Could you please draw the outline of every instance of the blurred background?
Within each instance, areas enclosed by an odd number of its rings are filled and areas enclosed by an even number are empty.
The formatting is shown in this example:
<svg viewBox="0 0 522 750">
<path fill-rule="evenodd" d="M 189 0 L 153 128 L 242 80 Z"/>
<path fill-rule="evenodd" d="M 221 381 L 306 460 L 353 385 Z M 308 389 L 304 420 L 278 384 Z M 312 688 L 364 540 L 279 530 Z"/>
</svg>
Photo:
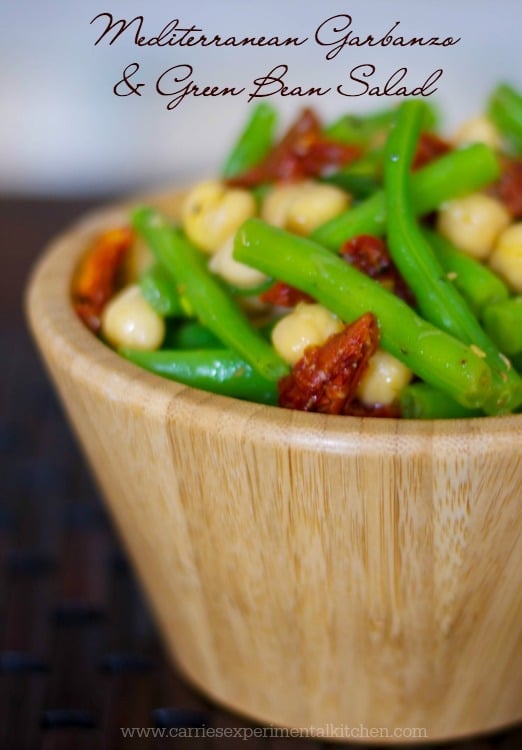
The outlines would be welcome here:
<svg viewBox="0 0 522 750">
<path fill-rule="evenodd" d="M 404 0 L 392 3 L 386 0 L 324 0 L 320 3 L 305 3 L 300 0 L 265 0 L 261 3 L 236 0 L 210 0 L 163 2 L 159 0 L 85 0 L 81 3 L 65 3 L 61 0 L 3 2 L 0 30 L 0 83 L 2 116 L 0 120 L 0 192 L 4 195 L 106 195 L 186 181 L 216 170 L 248 112 L 247 98 L 254 79 L 267 74 L 274 66 L 288 64 L 288 86 L 333 88 L 325 97 L 269 97 L 287 118 L 305 103 L 317 107 L 325 117 L 390 105 L 395 97 L 342 97 L 334 91 L 338 84 L 348 85 L 349 70 L 363 63 L 377 66 L 371 82 L 381 86 L 397 68 L 408 66 L 407 84 L 420 85 L 433 70 L 444 68 L 436 96 L 449 129 L 461 114 L 470 115 L 480 110 L 484 95 L 501 77 L 522 85 L 519 45 L 522 11 L 520 0 L 439 0 L 435 2 Z M 250 36 L 309 37 L 300 47 L 139 47 L 134 44 L 136 24 L 111 45 L 105 40 L 94 46 L 108 20 L 90 21 L 104 12 L 129 20 L 143 14 L 142 35 L 155 37 L 170 20 L 178 18 L 180 27 L 198 26 L 207 37 Z M 315 30 L 332 16 L 350 13 L 352 35 L 381 37 L 398 22 L 394 35 L 462 38 L 457 45 L 445 47 L 346 47 L 330 60 L 324 59 L 330 49 L 314 42 Z M 154 91 L 160 73 L 176 65 L 192 65 L 195 84 L 245 87 L 245 93 L 236 97 L 187 97 L 175 109 L 167 110 L 169 98 Z M 115 96 L 113 88 L 131 62 L 140 66 L 133 81 L 144 83 L 139 95 Z M 328 42 L 347 33 L 334 33 L 335 22 L 323 24 L 322 38 Z"/>
</svg>

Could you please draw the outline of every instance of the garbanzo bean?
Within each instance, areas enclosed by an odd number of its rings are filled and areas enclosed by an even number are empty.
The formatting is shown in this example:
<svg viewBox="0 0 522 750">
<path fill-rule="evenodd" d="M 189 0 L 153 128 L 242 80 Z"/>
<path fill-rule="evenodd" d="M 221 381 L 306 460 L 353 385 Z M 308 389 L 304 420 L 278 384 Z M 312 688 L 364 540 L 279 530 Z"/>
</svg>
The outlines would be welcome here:
<svg viewBox="0 0 522 750">
<path fill-rule="evenodd" d="M 139 287 L 135 284 L 126 287 L 113 297 L 103 311 L 101 322 L 101 333 L 113 347 L 129 347 L 144 350 L 154 350 L 160 347 L 165 335 L 165 321 L 153 309 L 143 296 Z"/>
<path fill-rule="evenodd" d="M 218 274 L 231 285 L 241 289 L 249 289 L 258 286 L 264 282 L 268 277 L 263 273 L 258 270 L 237 261 L 233 257 L 233 237 L 230 237 L 212 257 L 209 263 L 209 269 L 214 273 Z"/>
<path fill-rule="evenodd" d="M 518 293 L 522 293 L 522 222 L 512 223 L 507 229 L 505 229 L 498 239 L 494 250 L 489 260 L 489 264 L 494 271 L 499 274 L 514 291 Z"/>
<path fill-rule="evenodd" d="M 292 365 L 296 363 L 302 356 L 307 346 L 323 344 L 331 335 L 340 331 L 343 326 L 338 317 L 319 304 L 300 303 L 292 311 L 277 322 L 272 332 L 272 342 L 276 350 L 285 361 Z"/>
<path fill-rule="evenodd" d="M 413 374 L 410 369 L 392 355 L 382 349 L 378 349 L 369 361 L 368 366 L 361 380 L 356 394 L 360 401 L 366 405 L 389 405 L 397 402 L 401 390 L 411 381 Z"/>
<path fill-rule="evenodd" d="M 256 203 L 252 194 L 247 190 L 240 188 L 229 188 L 222 182 L 218 180 L 209 180 L 196 185 L 188 194 L 182 208 L 182 225 L 189 239 L 202 250 L 211 254 L 217 251 L 229 237 L 233 235 L 242 223 L 248 218 L 256 214 Z"/>
<path fill-rule="evenodd" d="M 262 217 L 271 224 L 281 227 L 302 235 L 307 235 L 322 224 L 338 215 L 347 209 L 350 203 L 350 196 L 344 191 L 334 186 L 310 181 L 294 184 L 274 187 L 266 197 L 262 209 Z"/>
<path fill-rule="evenodd" d="M 502 139 L 496 127 L 490 119 L 484 115 L 479 115 L 468 120 L 461 125 L 456 132 L 452 140 L 455 145 L 462 146 L 478 142 L 484 143 L 493 149 L 498 150 L 502 147 Z"/>
<path fill-rule="evenodd" d="M 467 196 L 449 201 L 442 205 L 438 213 L 437 228 L 440 233 L 463 251 L 476 258 L 481 259 L 487 258 L 491 252 L 500 234 L 510 224 L 510 216 L 504 205 L 494 198 L 481 193 L 475 193 Z"/>
</svg>

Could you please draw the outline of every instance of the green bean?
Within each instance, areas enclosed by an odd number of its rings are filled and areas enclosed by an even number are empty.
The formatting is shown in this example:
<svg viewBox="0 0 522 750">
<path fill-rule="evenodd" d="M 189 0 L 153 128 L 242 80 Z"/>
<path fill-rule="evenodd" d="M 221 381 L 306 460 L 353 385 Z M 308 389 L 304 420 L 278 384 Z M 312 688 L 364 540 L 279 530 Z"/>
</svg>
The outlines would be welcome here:
<svg viewBox="0 0 522 750">
<path fill-rule="evenodd" d="M 224 348 L 223 342 L 215 336 L 215 334 L 196 320 L 189 320 L 184 322 L 176 321 L 169 321 L 165 338 L 161 348 L 168 349 L 182 350 L 201 349 L 220 349 Z M 266 340 L 270 340 L 272 330 L 277 321 L 271 319 L 269 322 L 261 326 L 257 329 Z"/>
<path fill-rule="evenodd" d="M 238 353 L 224 349 L 211 349 L 184 351 L 160 350 L 151 352 L 122 348 L 118 352 L 130 361 L 154 373 L 189 386 L 214 393 L 266 404 L 277 404 L 277 384 L 272 380 L 265 379 L 247 362 Z"/>
<path fill-rule="evenodd" d="M 362 200 L 368 197 L 374 193 L 381 187 L 382 179 L 382 151 L 373 151 L 366 154 L 356 161 L 341 168 L 337 171 L 319 178 L 321 182 L 334 185 L 342 189 L 351 194 L 354 200 Z"/>
<path fill-rule="evenodd" d="M 267 154 L 273 146 L 277 122 L 277 111 L 267 103 L 261 103 L 254 108 L 246 125 L 226 160 L 222 169 L 222 175 L 225 179 L 234 177 L 259 163 Z"/>
<path fill-rule="evenodd" d="M 396 107 L 372 112 L 367 115 L 344 115 L 325 127 L 324 132 L 327 137 L 343 143 L 359 145 L 369 147 L 378 139 L 386 135 L 394 121 L 396 113 Z M 423 127 L 427 130 L 433 129 L 438 120 L 438 114 L 433 106 L 423 101 L 424 111 Z"/>
<path fill-rule="evenodd" d="M 481 188 L 497 179 L 500 173 L 499 161 L 492 149 L 481 143 L 475 143 L 442 156 L 416 172 L 412 178 L 412 197 L 415 214 L 421 216 L 437 208 L 444 201 L 467 194 Z M 379 191 L 365 201 L 323 224 L 313 232 L 312 239 L 333 250 L 338 250 L 345 241 L 361 234 L 381 236 L 386 232 L 386 203 L 384 191 Z"/>
<path fill-rule="evenodd" d="M 412 369 L 419 377 L 446 392 L 464 406 L 479 407 L 491 397 L 491 371 L 487 364 L 467 346 L 420 318 L 411 307 L 370 278 L 348 264 L 341 258 L 310 239 L 296 236 L 253 217 L 247 220 L 235 236 L 234 258 L 253 266 L 308 293 L 346 322 L 351 321 L 368 311 L 372 311 L 380 322 L 382 346 Z"/>
<path fill-rule="evenodd" d="M 483 309 L 488 305 L 508 298 L 509 291 L 505 283 L 487 266 L 455 247 L 451 242 L 441 235 L 428 229 L 423 229 L 423 233 L 430 243 L 447 276 L 452 279 L 455 286 L 466 300 L 479 319 Z"/>
<path fill-rule="evenodd" d="M 468 409 L 457 402 L 447 394 L 425 383 L 417 382 L 404 387 L 400 395 L 400 409 L 402 418 L 419 419 L 449 419 L 474 417 L 484 415 L 480 409 Z"/>
<path fill-rule="evenodd" d="M 498 129 L 506 139 L 516 155 L 522 155 L 522 94 L 509 84 L 504 83 L 497 86 L 492 93 L 487 108 L 487 112 L 489 116 Z"/>
<path fill-rule="evenodd" d="M 484 407 L 488 413 L 494 414 L 511 411 L 522 402 L 522 381 L 510 368 L 492 341 L 483 330 L 464 299 L 450 281 L 416 221 L 410 197 L 410 170 L 421 129 L 423 110 L 420 101 L 413 100 L 404 102 L 399 108 L 395 125 L 391 131 L 386 148 L 385 171 L 385 185 L 387 221 L 387 237 L 390 254 L 401 274 L 414 293 L 419 308 L 424 318 L 465 343 L 479 348 L 493 372 L 496 385 L 494 396 Z"/>
<path fill-rule="evenodd" d="M 512 355 L 511 360 L 512 364 L 516 371 L 522 374 L 522 353 L 518 353 L 520 354 Z M 516 411 L 518 414 L 521 410 L 520 406 Z"/>
<path fill-rule="evenodd" d="M 392 123 L 395 116 L 395 109 L 385 109 L 370 114 L 366 116 L 354 115 L 344 115 L 328 125 L 324 127 L 323 132 L 328 138 L 342 143 L 349 144 L 359 145 L 367 147 L 379 136 L 387 132 Z"/>
<path fill-rule="evenodd" d="M 388 132 L 396 116 L 396 108 L 377 111 L 366 116 L 348 115 L 343 116 L 324 129 L 325 134 L 330 138 L 344 143 L 364 146 L 365 152 L 360 158 L 334 172 L 318 178 L 323 182 L 337 186 L 350 193 L 356 201 L 363 200 L 373 194 L 381 187 L 382 179 L 383 145 Z M 429 130 L 436 124 L 437 116 L 433 108 L 424 101 L 424 127 Z"/>
<path fill-rule="evenodd" d="M 163 344 L 163 348 L 168 349 L 184 350 L 199 349 L 217 349 L 224 348 L 223 343 L 216 337 L 214 333 L 197 321 L 191 320 L 177 325 L 172 330 L 167 332 L 166 339 Z"/>
<path fill-rule="evenodd" d="M 179 295 L 173 282 L 171 277 L 161 264 L 155 263 L 153 266 L 143 273 L 139 280 L 139 284 L 144 297 L 158 314 L 163 317 L 185 317 L 189 312 L 187 304 Z"/>
<path fill-rule="evenodd" d="M 247 288 L 239 287 L 224 282 L 224 285 L 231 295 L 235 297 L 247 297 L 256 296 L 268 290 L 273 285 L 274 281 L 273 279 L 267 279 L 256 285 L 256 286 Z"/>
<path fill-rule="evenodd" d="M 273 348 L 251 324 L 233 299 L 229 296 L 216 278 L 208 271 L 201 253 L 178 231 L 174 230 L 162 215 L 150 208 L 142 207 L 134 210 L 132 220 L 136 231 L 146 240 L 157 259 L 171 274 L 176 283 L 178 292 L 186 297 L 199 321 L 206 326 L 227 346 L 235 350 L 262 375 L 269 380 L 277 380 L 288 372 L 288 367 L 278 355 Z"/>
<path fill-rule="evenodd" d="M 509 356 L 516 355 L 522 352 L 522 296 L 517 296 L 512 298 L 497 302 L 486 307 L 483 312 L 483 319 L 485 330 L 503 352 Z"/>
<path fill-rule="evenodd" d="M 265 183 L 254 186 L 250 189 L 256 203 L 257 209 L 260 210 L 265 199 L 267 195 L 272 189 L 272 185 L 268 183 Z"/>
</svg>

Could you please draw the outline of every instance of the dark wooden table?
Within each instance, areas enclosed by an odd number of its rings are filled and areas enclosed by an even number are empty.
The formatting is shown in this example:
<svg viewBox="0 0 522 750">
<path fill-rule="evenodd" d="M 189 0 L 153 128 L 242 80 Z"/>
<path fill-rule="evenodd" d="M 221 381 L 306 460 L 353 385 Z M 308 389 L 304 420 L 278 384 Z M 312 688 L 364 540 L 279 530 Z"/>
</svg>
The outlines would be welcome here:
<svg viewBox="0 0 522 750">
<path fill-rule="evenodd" d="M 153 728 L 156 732 L 204 727 L 232 732 L 254 726 L 216 707 L 187 685 L 168 662 L 147 608 L 71 434 L 27 332 L 22 309 L 23 290 L 31 264 L 52 235 L 97 202 L 85 200 L 60 201 L 3 198 L 0 202 L 1 271 L 0 276 L 0 455 L 0 747 L 5 750 L 119 748 L 242 748 L 246 741 L 240 738 L 169 739 L 152 736 L 132 739 L 123 736 L 121 728 Z M 521 750 L 521 727 L 490 737 L 443 746 L 457 750 Z M 251 748 L 313 750 L 334 746 L 309 739 L 248 738 Z"/>
</svg>

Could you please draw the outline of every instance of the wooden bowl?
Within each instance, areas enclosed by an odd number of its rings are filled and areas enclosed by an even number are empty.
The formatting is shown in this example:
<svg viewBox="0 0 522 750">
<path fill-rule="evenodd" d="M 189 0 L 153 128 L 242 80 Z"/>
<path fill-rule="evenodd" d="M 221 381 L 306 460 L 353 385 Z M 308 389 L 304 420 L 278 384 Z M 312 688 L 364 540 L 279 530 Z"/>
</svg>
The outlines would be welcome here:
<svg viewBox="0 0 522 750">
<path fill-rule="evenodd" d="M 294 412 L 216 396 L 161 379 L 123 360 L 88 332 L 76 318 L 68 299 L 72 270 L 94 234 L 127 218 L 124 206 L 88 216 L 53 242 L 34 271 L 28 290 L 28 314 L 35 339 L 144 586 L 171 654 L 188 679 L 216 701 L 253 719 L 334 738 L 390 742 L 448 739 L 501 728 L 522 719 L 521 456 L 522 416 L 427 422 L 327 416 Z M 176 211 L 176 196 L 163 200 Z M 361 728 L 358 734 L 347 735 L 348 728 Z"/>
</svg>

